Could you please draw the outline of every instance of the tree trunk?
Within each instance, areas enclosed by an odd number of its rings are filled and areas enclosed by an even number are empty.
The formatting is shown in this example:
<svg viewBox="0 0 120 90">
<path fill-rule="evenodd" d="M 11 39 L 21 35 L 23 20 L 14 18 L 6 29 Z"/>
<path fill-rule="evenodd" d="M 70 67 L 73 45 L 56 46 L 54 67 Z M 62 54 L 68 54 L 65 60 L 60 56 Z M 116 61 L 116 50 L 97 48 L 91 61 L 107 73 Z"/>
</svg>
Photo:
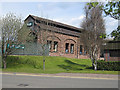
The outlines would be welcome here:
<svg viewBox="0 0 120 90">
<path fill-rule="evenodd" d="M 3 58 L 3 66 L 5 70 L 6 68 L 6 58 Z"/>
<path fill-rule="evenodd" d="M 45 70 L 45 59 L 43 59 L 43 70 Z"/>
<path fill-rule="evenodd" d="M 92 63 L 92 66 L 95 71 L 97 70 L 97 63 Z"/>
<path fill-rule="evenodd" d="M 97 71 L 97 64 L 94 64 L 94 70 Z"/>
<path fill-rule="evenodd" d="M 96 72 L 97 68 L 97 59 L 95 59 L 95 65 L 94 69 Z"/>
<path fill-rule="evenodd" d="M 97 68 L 97 64 L 95 59 L 95 62 L 93 58 L 92 63 L 92 67 L 96 72 Z"/>
<path fill-rule="evenodd" d="M 94 63 L 92 63 L 92 68 L 94 71 Z"/>
<path fill-rule="evenodd" d="M 91 56 L 92 65 L 92 69 L 94 69 L 94 60 Z"/>
</svg>

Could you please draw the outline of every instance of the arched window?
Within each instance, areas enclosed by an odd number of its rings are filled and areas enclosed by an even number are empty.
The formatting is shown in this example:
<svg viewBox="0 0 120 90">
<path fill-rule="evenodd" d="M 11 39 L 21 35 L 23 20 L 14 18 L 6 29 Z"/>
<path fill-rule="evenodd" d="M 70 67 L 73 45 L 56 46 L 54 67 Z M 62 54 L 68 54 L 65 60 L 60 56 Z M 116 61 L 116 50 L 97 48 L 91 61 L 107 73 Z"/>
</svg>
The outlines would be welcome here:
<svg viewBox="0 0 120 90">
<path fill-rule="evenodd" d="M 84 54 L 83 53 L 83 49 L 82 51 L 83 48 L 83 45 L 80 45 L 80 55 Z"/>
<path fill-rule="evenodd" d="M 69 43 L 66 43 L 65 46 L 65 52 L 68 53 L 69 53 Z"/>
<path fill-rule="evenodd" d="M 49 51 L 51 51 L 52 47 L 52 41 L 48 40 L 47 39 L 47 44 L 49 48 Z"/>
<path fill-rule="evenodd" d="M 70 49 L 70 53 L 74 53 L 74 44 L 71 44 Z"/>
<path fill-rule="evenodd" d="M 58 42 L 56 41 L 54 41 L 54 44 L 53 51 L 56 52 L 58 51 Z"/>
</svg>

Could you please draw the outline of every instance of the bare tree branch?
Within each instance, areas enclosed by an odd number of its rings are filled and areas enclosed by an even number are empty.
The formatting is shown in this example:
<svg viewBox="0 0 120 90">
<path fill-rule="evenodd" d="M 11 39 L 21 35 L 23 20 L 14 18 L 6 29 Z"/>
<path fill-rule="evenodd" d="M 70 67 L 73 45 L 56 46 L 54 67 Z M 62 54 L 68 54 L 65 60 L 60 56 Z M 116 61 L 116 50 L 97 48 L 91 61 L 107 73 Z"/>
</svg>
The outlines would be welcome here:
<svg viewBox="0 0 120 90">
<path fill-rule="evenodd" d="M 99 56 L 100 49 L 103 41 L 104 40 L 100 38 L 100 35 L 105 33 L 105 28 L 104 21 L 102 17 L 102 12 L 98 4 L 96 7 L 89 9 L 89 7 L 87 4 L 85 7 L 85 12 L 86 16 L 84 20 L 81 25 L 81 26 L 83 29 L 83 34 L 81 36 L 81 40 L 83 43 L 86 50 L 88 54 L 91 59 L 92 63 L 92 67 L 93 66 L 96 71 L 97 69 L 97 60 Z"/>
</svg>

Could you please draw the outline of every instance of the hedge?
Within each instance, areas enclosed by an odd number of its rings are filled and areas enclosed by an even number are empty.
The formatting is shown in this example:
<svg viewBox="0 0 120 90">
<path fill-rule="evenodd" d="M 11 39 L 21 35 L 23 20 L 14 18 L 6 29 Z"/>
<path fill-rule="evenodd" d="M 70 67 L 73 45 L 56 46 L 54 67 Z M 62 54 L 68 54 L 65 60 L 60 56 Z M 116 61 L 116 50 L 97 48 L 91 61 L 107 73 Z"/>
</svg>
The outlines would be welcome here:
<svg viewBox="0 0 120 90">
<path fill-rule="evenodd" d="M 107 61 L 98 60 L 97 63 L 97 68 L 98 70 L 102 70 L 115 71 L 120 71 L 120 61 L 113 61 L 105 62 Z"/>
</svg>

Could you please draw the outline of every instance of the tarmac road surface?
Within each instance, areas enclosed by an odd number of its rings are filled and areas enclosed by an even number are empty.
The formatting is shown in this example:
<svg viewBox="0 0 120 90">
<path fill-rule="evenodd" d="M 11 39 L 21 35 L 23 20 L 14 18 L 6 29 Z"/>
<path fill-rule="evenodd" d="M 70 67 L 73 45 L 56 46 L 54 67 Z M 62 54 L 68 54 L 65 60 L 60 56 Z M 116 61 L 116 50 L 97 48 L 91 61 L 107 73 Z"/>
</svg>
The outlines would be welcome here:
<svg viewBox="0 0 120 90">
<path fill-rule="evenodd" d="M 38 76 L 32 75 L 34 76 L 26 75 L 20 75 L 10 74 L 12 75 L 8 74 L 2 74 L 2 88 L 118 88 L 118 80 L 110 79 L 99 79 L 95 78 L 97 79 L 83 78 L 79 78 L 78 76 L 78 78 L 62 77 L 42 76 Z"/>
</svg>

